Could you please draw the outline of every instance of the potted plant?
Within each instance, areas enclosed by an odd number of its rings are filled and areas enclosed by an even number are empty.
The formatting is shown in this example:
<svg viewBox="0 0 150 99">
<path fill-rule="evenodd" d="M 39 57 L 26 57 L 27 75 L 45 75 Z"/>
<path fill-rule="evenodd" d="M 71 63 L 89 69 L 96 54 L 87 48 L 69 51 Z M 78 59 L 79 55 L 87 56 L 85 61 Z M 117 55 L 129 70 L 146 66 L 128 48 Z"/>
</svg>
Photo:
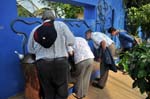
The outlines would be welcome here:
<svg viewBox="0 0 150 99">
<path fill-rule="evenodd" d="M 149 95 L 150 89 L 150 46 L 149 46 L 145 43 L 138 45 L 134 47 L 131 51 L 128 51 L 123 54 L 123 58 L 121 59 L 119 64 L 121 64 L 128 73 L 133 80 L 132 86 L 133 88 L 138 87 L 141 93 L 143 94 L 145 91 L 148 95 L 149 96 L 145 99 L 150 99 L 150 93 Z"/>
</svg>

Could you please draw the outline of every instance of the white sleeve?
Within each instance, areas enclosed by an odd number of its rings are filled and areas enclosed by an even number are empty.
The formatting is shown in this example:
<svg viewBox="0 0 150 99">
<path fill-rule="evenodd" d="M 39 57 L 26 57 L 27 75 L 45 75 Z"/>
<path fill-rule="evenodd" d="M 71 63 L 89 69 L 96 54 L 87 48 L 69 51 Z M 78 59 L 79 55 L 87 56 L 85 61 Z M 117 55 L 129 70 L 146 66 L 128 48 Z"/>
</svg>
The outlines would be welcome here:
<svg viewBox="0 0 150 99">
<path fill-rule="evenodd" d="M 100 43 L 104 40 L 106 39 L 104 38 L 99 34 L 94 35 L 92 36 L 92 40 L 98 45 L 100 45 Z"/>
<path fill-rule="evenodd" d="M 75 40 L 74 36 L 70 29 L 69 28 L 65 23 L 61 22 L 60 23 L 62 26 L 63 32 L 66 39 L 66 45 L 68 46 L 72 46 L 74 44 Z"/>
<path fill-rule="evenodd" d="M 35 45 L 36 41 L 35 43 L 33 36 L 36 29 L 42 25 L 38 25 L 40 26 L 35 27 L 30 34 L 28 41 L 27 48 L 29 53 L 35 54 Z M 37 44 L 36 43 L 36 45 L 37 45 Z"/>
<path fill-rule="evenodd" d="M 73 51 L 73 47 L 71 46 L 67 46 L 67 50 L 68 52 L 72 52 Z"/>
</svg>

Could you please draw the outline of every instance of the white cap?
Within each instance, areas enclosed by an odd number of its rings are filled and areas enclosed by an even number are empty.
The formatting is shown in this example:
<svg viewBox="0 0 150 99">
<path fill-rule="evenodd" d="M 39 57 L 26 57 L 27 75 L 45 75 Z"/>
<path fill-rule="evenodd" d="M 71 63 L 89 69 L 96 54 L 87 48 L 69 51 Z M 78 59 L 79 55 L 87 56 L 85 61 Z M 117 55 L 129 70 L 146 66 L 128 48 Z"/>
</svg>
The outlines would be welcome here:
<svg viewBox="0 0 150 99">
<path fill-rule="evenodd" d="M 44 11 L 42 16 L 42 20 L 48 20 L 46 19 L 54 20 L 55 19 L 54 12 L 53 14 L 52 10 L 47 10 L 45 11 Z"/>
</svg>

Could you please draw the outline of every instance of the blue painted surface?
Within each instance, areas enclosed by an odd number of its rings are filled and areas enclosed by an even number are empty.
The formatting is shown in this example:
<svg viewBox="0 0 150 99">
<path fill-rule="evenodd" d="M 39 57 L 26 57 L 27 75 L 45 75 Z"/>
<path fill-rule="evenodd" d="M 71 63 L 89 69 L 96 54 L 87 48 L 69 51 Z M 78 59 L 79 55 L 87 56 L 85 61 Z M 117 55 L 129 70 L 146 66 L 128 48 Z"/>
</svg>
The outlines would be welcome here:
<svg viewBox="0 0 150 99">
<path fill-rule="evenodd" d="M 1 1 L 1 5 L 0 8 L 1 14 L 0 27 L 0 35 L 1 33 L 0 40 L 0 46 L 1 44 L 0 53 L 0 99 L 6 99 L 6 98 L 24 90 L 24 81 L 23 72 L 21 67 L 20 62 L 17 56 L 14 52 L 16 50 L 21 53 L 22 53 L 22 47 L 21 49 L 22 41 L 22 36 L 19 36 L 12 32 L 11 27 L 10 29 L 10 24 L 17 16 L 16 2 L 15 0 L 11 0 L 8 4 L 8 1 L 4 0 Z M 21 30 L 21 31 L 29 33 L 34 26 L 27 26 L 17 23 L 17 30 Z M 33 19 L 27 19 L 25 20 L 33 21 Z"/>
<path fill-rule="evenodd" d="M 95 80 L 95 79 L 100 77 L 100 70 L 96 70 L 96 71 L 92 73 L 91 78 L 91 80 Z"/>
<path fill-rule="evenodd" d="M 61 21 L 65 22 L 69 27 L 72 32 L 73 32 L 75 36 L 80 37 L 86 38 L 85 37 L 85 31 L 88 31 L 86 30 L 90 28 L 89 27 L 93 29 L 95 28 L 95 21 L 93 20 L 84 20 L 70 19 L 61 19 Z M 89 41 L 88 43 L 90 46 L 92 51 L 94 51 L 94 46 L 92 41 Z"/>
<path fill-rule="evenodd" d="M 99 0 L 97 7 L 97 22 L 96 31 L 100 31 L 106 33 L 107 35 L 107 29 L 112 26 L 113 26 L 118 29 L 124 29 L 124 17 L 125 17 L 123 4 L 123 0 L 115 0 L 115 3 L 114 0 Z M 120 43 L 118 37 L 112 37 L 110 35 L 110 38 L 112 38 L 115 42 L 117 48 L 121 47 L 120 46 Z M 112 13 L 114 10 L 114 14 Z M 112 16 L 113 15 L 115 16 Z"/>
<path fill-rule="evenodd" d="M 5 0 L 1 0 L 0 3 L 1 4 L 0 9 L 1 14 L 0 25 L 0 35 L 1 33 L 0 40 L 0 75 L 0 99 L 5 99 L 9 96 L 22 90 L 23 88 L 24 83 L 23 76 L 21 69 L 21 67 L 19 65 L 19 60 L 18 60 L 16 55 L 14 54 L 14 50 L 19 49 L 20 42 L 18 41 L 20 40 L 11 30 L 9 25 L 12 20 L 17 16 L 16 7 L 16 1 L 14 0 L 10 0 L 9 3 Z"/>
<path fill-rule="evenodd" d="M 72 87 L 68 89 L 68 93 L 69 95 L 73 93 L 74 91 L 74 87 Z"/>
<path fill-rule="evenodd" d="M 15 95 L 15 94 L 24 90 L 24 81 L 22 69 L 18 58 L 14 53 L 15 49 L 16 50 L 21 53 L 22 53 L 22 46 L 21 48 L 22 40 L 22 36 L 19 36 L 12 32 L 10 28 L 10 24 L 13 20 L 17 18 L 16 0 L 10 0 L 9 3 L 5 0 L 1 0 L 0 3 L 1 4 L 0 9 L 1 14 L 0 25 L 0 32 L 1 36 L 0 37 L 0 46 L 1 44 L 0 51 L 0 99 L 6 99 L 10 96 Z M 85 32 L 89 27 L 94 31 L 99 31 L 107 33 L 106 30 L 108 28 L 112 25 L 112 9 L 114 9 L 114 21 L 113 25 L 117 28 L 122 29 L 124 28 L 124 11 L 122 3 L 122 0 L 115 0 L 115 2 L 112 0 L 52 0 L 55 1 L 73 4 L 77 5 L 84 6 L 84 20 L 72 19 L 59 19 L 66 23 L 74 34 L 77 36 L 85 37 Z M 21 23 L 16 23 L 15 26 L 18 31 L 26 32 L 28 36 L 31 31 L 37 24 L 29 26 L 26 25 Z M 20 18 L 24 20 L 32 22 L 37 20 L 40 21 L 40 19 L 34 18 Z M 89 44 L 93 51 L 93 44 L 90 40 Z M 117 38 L 113 37 L 112 36 L 113 39 L 116 43 L 117 45 L 118 41 Z"/>
</svg>

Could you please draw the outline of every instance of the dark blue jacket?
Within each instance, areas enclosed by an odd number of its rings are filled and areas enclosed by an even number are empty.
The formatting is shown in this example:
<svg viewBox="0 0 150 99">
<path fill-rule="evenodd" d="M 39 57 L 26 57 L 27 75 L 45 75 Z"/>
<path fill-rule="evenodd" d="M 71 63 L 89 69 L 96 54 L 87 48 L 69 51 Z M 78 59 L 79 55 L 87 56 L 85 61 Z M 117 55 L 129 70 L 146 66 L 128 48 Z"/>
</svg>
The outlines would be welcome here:
<svg viewBox="0 0 150 99">
<path fill-rule="evenodd" d="M 135 42 L 134 38 L 127 33 L 126 31 L 122 30 L 119 32 L 119 37 L 120 43 L 122 48 L 132 48 L 133 46 L 134 41 Z"/>
<path fill-rule="evenodd" d="M 108 47 L 107 46 L 104 52 L 103 50 L 100 46 L 99 50 L 100 48 L 100 56 L 104 65 L 106 69 L 112 70 L 113 72 L 117 72 L 117 68 L 114 61 L 110 51 Z"/>
</svg>

